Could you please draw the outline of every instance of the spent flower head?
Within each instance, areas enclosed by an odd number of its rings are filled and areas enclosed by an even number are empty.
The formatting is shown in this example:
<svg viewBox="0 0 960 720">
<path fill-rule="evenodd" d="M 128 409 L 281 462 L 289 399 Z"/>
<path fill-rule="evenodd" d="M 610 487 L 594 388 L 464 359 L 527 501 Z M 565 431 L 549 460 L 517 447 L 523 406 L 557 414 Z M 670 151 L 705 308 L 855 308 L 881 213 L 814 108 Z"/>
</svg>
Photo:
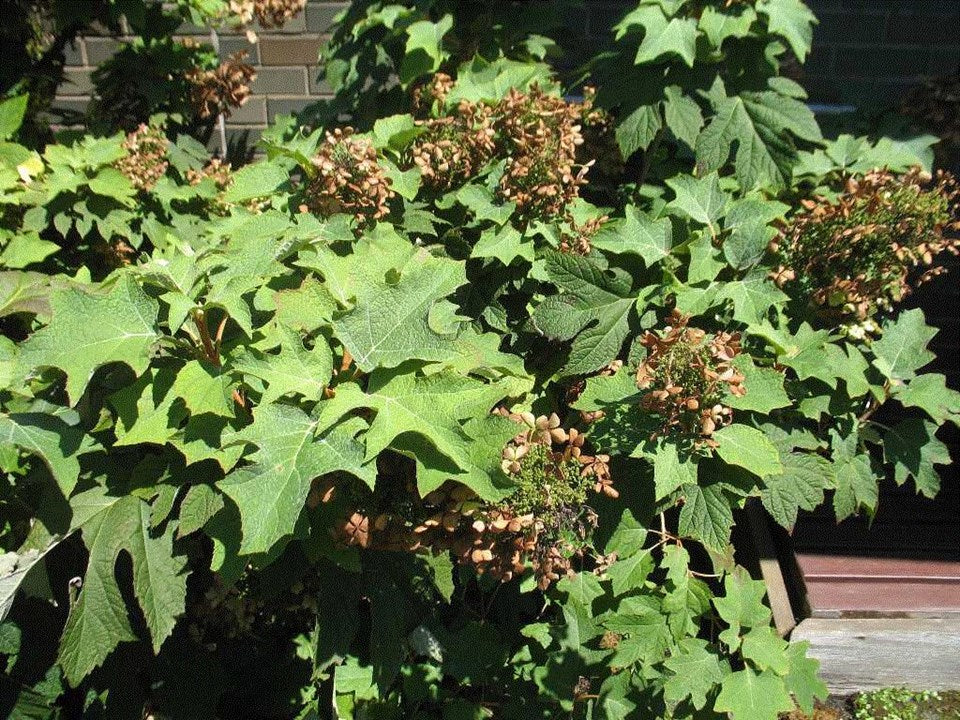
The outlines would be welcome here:
<svg viewBox="0 0 960 720">
<path fill-rule="evenodd" d="M 960 248 L 960 191 L 953 176 L 942 173 L 934 180 L 919 169 L 900 175 L 877 169 L 860 178 L 849 178 L 842 192 L 833 200 L 822 197 L 804 201 L 803 208 L 771 243 L 771 250 L 780 263 L 771 275 L 775 282 L 786 291 L 809 302 L 821 316 L 832 322 L 861 326 L 878 311 L 888 310 L 920 284 L 945 271 L 936 261 L 937 255 L 946 250 L 956 254 Z"/>
<path fill-rule="evenodd" d="M 384 217 L 389 213 L 388 201 L 396 195 L 390 188 L 390 181 L 384 168 L 379 164 L 377 152 L 370 140 L 355 136 L 353 128 L 347 127 L 327 132 L 311 161 L 316 173 L 306 186 L 307 206 L 311 211 L 327 216 L 337 213 L 350 213 L 361 224 Z"/>
<path fill-rule="evenodd" d="M 131 183 L 137 189 L 147 191 L 151 190 L 158 180 L 165 175 L 168 165 L 168 140 L 161 128 L 140 123 L 138 128 L 128 134 L 123 142 L 123 147 L 128 154 L 115 162 L 115 166 Z"/>
<path fill-rule="evenodd" d="M 731 362 L 741 351 L 739 333 L 721 332 L 710 336 L 702 330 L 688 326 L 689 318 L 674 310 L 670 318 L 670 324 L 659 332 L 646 331 L 639 341 L 647 349 L 647 356 L 639 366 L 636 375 L 637 387 L 644 392 L 641 402 L 643 409 L 652 415 L 657 424 L 654 437 L 676 435 L 692 439 L 696 445 L 713 445 L 711 437 L 715 430 L 731 421 L 733 411 L 722 403 L 728 394 L 745 395 L 744 377 Z"/>
<path fill-rule="evenodd" d="M 494 109 L 496 130 L 501 153 L 505 156 L 506 165 L 499 186 L 499 194 L 505 200 L 515 202 L 521 216 L 531 219 L 550 219 L 559 216 L 569 202 L 578 197 L 580 186 L 584 184 L 589 164 L 581 165 L 577 163 L 577 149 L 583 142 L 581 131 L 582 113 L 580 105 L 549 95 L 534 85 L 527 93 L 512 88 Z"/>
<path fill-rule="evenodd" d="M 212 69 L 193 68 L 186 75 L 191 87 L 191 103 L 198 118 L 205 120 L 221 115 L 229 116 L 234 108 L 242 106 L 250 96 L 250 83 L 256 78 L 256 72 L 253 66 L 245 62 L 246 51 L 239 51 L 232 54 L 218 66 Z"/>
</svg>

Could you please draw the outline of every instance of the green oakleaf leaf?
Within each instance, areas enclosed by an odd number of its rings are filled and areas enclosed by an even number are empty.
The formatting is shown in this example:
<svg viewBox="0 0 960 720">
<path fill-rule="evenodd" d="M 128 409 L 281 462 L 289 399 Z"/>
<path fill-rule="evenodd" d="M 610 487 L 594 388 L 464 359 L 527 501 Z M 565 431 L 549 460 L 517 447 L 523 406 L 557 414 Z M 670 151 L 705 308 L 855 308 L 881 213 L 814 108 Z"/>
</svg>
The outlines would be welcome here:
<svg viewBox="0 0 960 720">
<path fill-rule="evenodd" d="M 104 293 L 92 294 L 74 287 L 55 290 L 51 296 L 52 317 L 50 324 L 33 334 L 21 347 L 18 366 L 26 373 L 38 367 L 52 367 L 62 369 L 67 376 L 66 391 L 72 404 L 78 401 L 96 369 L 113 362 L 124 362 L 138 374 L 146 370 L 151 351 L 159 336 L 156 325 L 159 304 L 145 294 L 130 274 L 125 274 Z"/>
<path fill-rule="evenodd" d="M 668 207 L 710 228 L 712 234 L 717 235 L 717 223 L 724 214 L 729 198 L 720 188 L 718 174 L 712 173 L 698 179 L 688 175 L 679 175 L 666 181 L 675 194 L 675 198 Z"/>
<path fill-rule="evenodd" d="M 698 165 L 706 172 L 718 170 L 726 164 L 734 145 L 736 145 L 735 167 L 738 181 L 744 189 L 769 186 L 781 187 L 791 175 L 797 153 L 789 139 L 788 132 L 807 141 L 820 141 L 820 131 L 812 112 L 800 101 L 773 91 L 743 93 L 735 97 L 719 97 L 715 102 L 715 116 L 697 139 L 696 152 Z"/>
<path fill-rule="evenodd" d="M 149 506 L 135 496 L 110 497 L 99 487 L 80 494 L 71 500 L 75 524 L 80 528 L 90 556 L 81 592 L 68 617 L 61 642 L 59 662 L 69 683 L 74 687 L 96 667 L 102 663 L 118 643 L 137 639 L 128 621 L 126 606 L 115 578 L 115 563 L 121 550 L 128 552 L 133 559 L 134 591 L 147 623 L 155 653 L 172 631 L 177 617 L 183 613 L 186 595 L 185 559 L 173 554 L 173 530 L 171 526 L 160 536 L 151 531 Z"/>
<path fill-rule="evenodd" d="M 684 485 L 685 501 L 680 514 L 678 529 L 682 536 L 694 538 L 711 550 L 722 551 L 728 544 L 732 527 L 734 523 L 732 509 L 723 491 L 723 485 L 719 483 L 704 486 L 694 485 Z"/>
<path fill-rule="evenodd" d="M 466 282 L 464 263 L 442 258 L 435 258 L 422 251 L 407 263 L 398 274 L 376 278 L 369 286 L 358 292 L 355 306 L 334 322 L 334 333 L 352 354 L 358 367 L 365 371 L 380 367 L 393 367 L 411 359 L 430 360 L 450 359 L 455 353 L 453 338 L 441 335 L 431 328 L 430 314 L 435 305 Z"/>
<path fill-rule="evenodd" d="M 774 519 L 786 529 L 791 531 L 796 521 L 798 509 L 812 511 L 824 501 L 824 490 L 834 487 L 834 469 L 829 461 L 817 455 L 801 453 L 788 453 L 780 457 L 783 463 L 783 473 L 770 475 L 764 478 L 765 486 L 761 493 L 763 505 Z"/>
<path fill-rule="evenodd" d="M 750 579 L 745 571 L 739 570 L 727 575 L 724 580 L 724 596 L 713 598 L 713 604 L 721 618 L 729 625 L 729 638 L 737 638 L 742 627 L 768 626 L 771 615 L 770 610 L 762 603 L 766 593 L 766 587 L 763 581 Z M 734 645 L 728 641 L 728 645 Z"/>
<path fill-rule="evenodd" d="M 746 669 L 729 674 L 723 679 L 720 692 L 714 704 L 714 710 L 718 712 L 729 712 L 732 720 L 777 720 L 779 713 L 791 711 L 794 706 L 790 695 L 785 688 L 783 680 L 771 671 L 765 671 L 759 674 L 750 669 Z"/>
<path fill-rule="evenodd" d="M 937 464 L 946 465 L 951 463 L 948 448 L 934 436 L 937 429 L 935 424 L 928 421 L 912 418 L 900 422 L 885 434 L 883 444 L 885 461 L 894 465 L 894 477 L 899 486 L 904 484 L 909 477 L 913 477 L 918 492 L 929 498 L 936 497 L 940 487 L 940 478 L 933 466 Z"/>
<path fill-rule="evenodd" d="M 41 458 L 46 464 L 65 497 L 69 498 L 76 484 L 80 469 L 77 456 L 92 449 L 84 444 L 85 435 L 80 428 L 69 425 L 60 418 L 49 414 L 38 413 L 15 413 L 8 415 L 0 413 L 0 446 L 13 445 L 26 452 Z"/>
<path fill-rule="evenodd" d="M 721 682 L 723 675 L 718 656 L 708 650 L 708 642 L 698 638 L 685 638 L 680 644 L 678 650 L 664 661 L 664 666 L 674 673 L 664 682 L 664 700 L 669 704 L 674 705 L 689 697 L 696 710 L 702 710 L 707 701 L 707 696 L 716 684 Z"/>
<path fill-rule="evenodd" d="M 887 378 L 897 381 L 909 380 L 915 376 L 917 371 L 935 358 L 934 354 L 927 349 L 927 344 L 938 333 L 936 329 L 926 325 L 923 311 L 918 308 L 902 312 L 895 322 L 884 327 L 882 337 L 873 343 L 871 348 L 875 356 L 874 364 Z"/>
<path fill-rule="evenodd" d="M 333 363 L 331 351 L 325 338 L 319 335 L 312 350 L 306 350 L 298 332 L 280 325 L 277 330 L 280 341 L 279 352 L 275 354 L 266 354 L 251 348 L 234 363 L 234 369 L 267 382 L 260 400 L 261 404 L 270 404 L 287 394 L 299 394 L 309 400 L 319 400 L 332 377 Z"/>
<path fill-rule="evenodd" d="M 768 16 L 768 25 L 770 32 L 778 34 L 785 38 L 798 59 L 803 62 L 812 46 L 813 36 L 813 26 L 817 21 L 815 16 L 801 0 L 759 0 L 756 7 L 757 12 Z"/>
<path fill-rule="evenodd" d="M 665 89 L 664 117 L 666 124 L 676 137 L 691 148 L 695 147 L 696 140 L 704 124 L 703 115 L 698 104 L 678 86 L 670 86 Z M 704 14 L 711 8 L 705 8 Z"/>
<path fill-rule="evenodd" d="M 653 459 L 655 491 L 655 498 L 658 502 L 671 494 L 678 488 L 685 485 L 696 485 L 697 477 L 697 465 L 688 457 L 680 458 L 676 446 L 671 443 L 664 442 L 658 445 Z"/>
<path fill-rule="evenodd" d="M 648 8 L 651 10 L 644 18 L 645 35 L 634 59 L 635 64 L 651 63 L 666 55 L 674 54 L 679 56 L 687 66 L 693 67 L 696 51 L 697 23 L 694 19 L 674 17 L 668 20 L 659 8 Z"/>
<path fill-rule="evenodd" d="M 254 464 L 235 471 L 219 483 L 219 487 L 239 508 L 243 535 L 239 550 L 241 554 L 265 553 L 291 534 L 306 500 L 313 479 L 335 471 L 345 471 L 364 481 L 372 488 L 376 477 L 375 466 L 364 464 L 364 446 L 354 438 L 357 428 L 356 424 L 350 423 L 319 436 L 317 422 L 295 407 L 277 404 L 259 405 L 254 412 L 254 422 L 235 435 L 234 441 L 250 442 L 259 449 L 250 457 Z"/>
<path fill-rule="evenodd" d="M 623 158 L 628 159 L 639 150 L 645 150 L 653 141 L 662 127 L 662 120 L 658 104 L 641 106 L 632 112 L 619 123 L 614 133 Z"/>
<path fill-rule="evenodd" d="M 527 383 L 509 378 L 491 384 L 445 371 L 422 377 L 396 370 L 372 372 L 365 392 L 354 382 L 339 385 L 335 396 L 318 405 L 318 423 L 321 430 L 331 426 L 346 414 L 359 408 L 370 408 L 376 410 L 376 416 L 364 436 L 368 461 L 373 459 L 402 433 L 414 433 L 426 439 L 442 454 L 466 472 L 474 465 L 471 459 L 470 442 L 461 425 L 461 421 L 481 413 L 487 413 L 500 399 L 521 392 Z"/>
<path fill-rule="evenodd" d="M 789 668 L 789 659 L 786 653 L 788 643 L 780 637 L 774 629 L 768 626 L 762 626 L 751 629 L 743 638 L 741 650 L 743 657 L 751 661 L 758 670 L 772 670 L 780 675 L 786 674 Z"/>
<path fill-rule="evenodd" d="M 712 438 L 719 444 L 715 452 L 728 464 L 739 466 L 761 477 L 783 473 L 783 468 L 777 448 L 760 430 L 741 424 L 732 424 L 717 431 Z"/>
<path fill-rule="evenodd" d="M 789 644 L 786 653 L 789 663 L 789 670 L 784 679 L 787 690 L 793 694 L 797 704 L 802 711 L 809 715 L 814 712 L 814 699 L 826 700 L 828 694 L 828 688 L 818 676 L 820 664 L 818 660 L 807 657 L 806 653 L 809 647 L 809 641 L 794 641 Z"/>
<path fill-rule="evenodd" d="M 561 372 L 565 375 L 584 374 L 598 370 L 608 364 L 618 356 L 629 331 L 631 314 L 637 301 L 631 290 L 631 277 L 622 270 L 604 270 L 589 258 L 551 251 L 547 256 L 547 271 L 551 281 L 561 289 L 561 293 L 549 297 L 536 308 L 530 322 L 533 329 L 552 339 L 573 341 L 569 357 Z"/>
<path fill-rule="evenodd" d="M 960 393 L 946 386 L 946 379 L 942 374 L 928 373 L 916 377 L 910 381 L 908 385 L 900 388 L 895 391 L 894 397 L 902 404 L 909 407 L 919 407 L 940 424 L 951 422 L 960 425 Z"/>
<path fill-rule="evenodd" d="M 669 218 L 651 219 L 634 206 L 626 206 L 624 220 L 606 223 L 591 240 L 592 246 L 602 250 L 618 254 L 629 253 L 637 255 L 642 258 L 646 267 L 651 267 L 670 254 L 673 236 L 672 224 Z"/>
<path fill-rule="evenodd" d="M 747 410 L 766 414 L 775 409 L 791 406 L 791 401 L 784 388 L 784 374 L 772 368 L 760 367 L 755 365 L 750 355 L 743 353 L 734 358 L 733 365 L 744 375 L 745 379 L 743 386 L 746 390 L 746 394 L 742 396 L 728 395 L 724 401 L 726 405 L 736 410 Z"/>
</svg>

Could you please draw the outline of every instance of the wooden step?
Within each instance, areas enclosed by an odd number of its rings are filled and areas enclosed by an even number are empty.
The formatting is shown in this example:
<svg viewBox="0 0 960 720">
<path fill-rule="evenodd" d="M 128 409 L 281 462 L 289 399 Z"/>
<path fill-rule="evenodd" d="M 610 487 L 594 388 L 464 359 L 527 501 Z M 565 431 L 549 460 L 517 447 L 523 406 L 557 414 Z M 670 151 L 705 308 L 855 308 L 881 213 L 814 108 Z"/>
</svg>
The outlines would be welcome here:
<svg viewBox="0 0 960 720">
<path fill-rule="evenodd" d="M 831 693 L 842 694 L 893 686 L 902 686 L 919 690 L 954 690 L 960 687 L 960 620 L 942 619 L 826 619 L 810 618 L 801 622 L 792 633 L 791 640 L 807 640 L 810 644 L 808 655 L 820 661 L 820 675 Z"/>
<path fill-rule="evenodd" d="M 797 553 L 797 562 L 802 573 L 811 617 L 818 618 L 859 617 L 960 617 L 960 562 L 901 558 Z"/>
</svg>

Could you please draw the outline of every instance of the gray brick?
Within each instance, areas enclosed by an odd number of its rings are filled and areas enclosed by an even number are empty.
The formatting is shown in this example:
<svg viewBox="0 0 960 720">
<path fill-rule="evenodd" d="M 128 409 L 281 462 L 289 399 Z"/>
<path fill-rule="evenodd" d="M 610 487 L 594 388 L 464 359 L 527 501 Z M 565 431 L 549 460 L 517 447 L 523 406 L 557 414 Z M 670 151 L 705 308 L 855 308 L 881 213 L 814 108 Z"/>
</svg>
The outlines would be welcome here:
<svg viewBox="0 0 960 720">
<path fill-rule="evenodd" d="M 927 14 L 934 14 L 945 15 L 956 14 L 960 5 L 956 0 L 886 0 L 886 4 L 890 6 L 892 11 L 899 12 L 912 13 L 919 10 Z"/>
<path fill-rule="evenodd" d="M 820 13 L 836 11 L 842 9 L 842 0 L 805 0 L 807 5 L 818 17 Z"/>
<path fill-rule="evenodd" d="M 880 103 L 899 104 L 910 92 L 918 84 L 915 80 L 901 79 L 882 79 L 877 81 L 875 89 L 876 99 Z"/>
<path fill-rule="evenodd" d="M 959 48 L 945 49 L 935 48 L 931 50 L 928 71 L 930 75 L 936 76 L 949 74 L 960 69 L 960 46 Z"/>
<path fill-rule="evenodd" d="M 347 7 L 348 3 L 319 3 L 309 2 L 306 6 L 305 10 L 306 28 L 308 32 L 315 33 L 321 33 L 326 32 L 330 29 L 335 17 Z"/>
<path fill-rule="evenodd" d="M 272 123 L 278 115 L 297 114 L 310 104 L 316 102 L 316 98 L 305 96 L 293 98 L 271 98 L 267 99 L 269 120 Z"/>
<path fill-rule="evenodd" d="M 88 65 L 85 50 L 83 38 L 78 38 L 72 43 L 66 45 L 64 49 L 65 63 L 66 66 L 84 66 Z"/>
<path fill-rule="evenodd" d="M 261 97 L 250 97 L 244 105 L 232 112 L 228 119 L 231 124 L 246 125 L 266 124 L 267 120 L 267 116 L 266 99 Z"/>
<path fill-rule="evenodd" d="M 83 115 L 86 111 L 90 102 L 90 97 L 57 97 L 52 103 L 50 108 L 49 115 L 57 121 L 68 122 L 72 122 L 73 118 L 78 114 Z"/>
<path fill-rule="evenodd" d="M 814 34 L 815 44 L 823 43 L 840 44 L 879 44 L 884 41 L 887 24 L 887 14 L 882 12 L 859 12 L 853 13 L 849 12 L 824 12 L 819 15 L 820 24 L 816 29 Z"/>
<path fill-rule="evenodd" d="M 869 48 L 847 48 L 837 52 L 834 64 L 838 75 L 861 78 L 918 77 L 926 72 L 928 64 L 929 48 L 899 47 L 887 47 Z"/>
<path fill-rule="evenodd" d="M 833 47 L 819 44 L 815 44 L 811 53 L 802 67 L 804 76 L 808 75 L 815 76 L 832 74 L 834 70 L 834 64 L 835 52 L 842 52 L 846 51 L 842 49 L 835 51 Z"/>
<path fill-rule="evenodd" d="M 218 35 L 218 41 L 220 48 L 220 55 L 224 58 L 237 52 L 243 51 L 247 53 L 245 61 L 252 64 L 259 63 L 258 47 L 256 43 L 250 43 L 246 37 L 242 35 L 238 36 L 228 36 Z M 199 44 L 210 46 L 211 44 L 209 35 L 193 35 L 189 36 L 176 36 L 180 39 L 188 39 Z"/>
<path fill-rule="evenodd" d="M 301 12 L 291 18 L 280 27 L 265 28 L 256 21 L 251 28 L 256 34 L 266 33 L 284 33 L 288 34 L 305 32 L 307 29 L 305 16 L 305 12 Z"/>
<path fill-rule="evenodd" d="M 810 102 L 827 104 L 840 103 L 843 99 L 837 88 L 837 79 L 835 75 L 811 75 L 804 76 L 802 84 L 807 91 L 809 95 Z"/>
<path fill-rule="evenodd" d="M 58 89 L 58 93 L 64 95 L 87 95 L 92 93 L 93 89 L 93 84 L 91 78 L 91 70 L 88 68 L 73 68 L 67 67 L 64 71 L 64 80 Z"/>
<path fill-rule="evenodd" d="M 262 35 L 259 42 L 260 58 L 263 65 L 275 66 L 304 65 L 311 65 L 318 63 L 319 49 L 322 41 L 319 35 L 306 35 L 295 37 L 269 36 Z"/>
<path fill-rule="evenodd" d="M 610 35 L 612 27 L 616 24 L 631 10 L 632 6 L 621 2 L 592 3 L 584 10 L 571 5 L 564 15 L 564 23 L 567 29 L 577 32 L 581 31 L 585 34 L 593 35 L 602 37 Z"/>
<path fill-rule="evenodd" d="M 960 44 L 958 37 L 958 27 L 960 27 L 960 4 L 957 4 L 955 13 L 941 15 L 929 13 L 921 4 L 911 13 L 894 13 L 889 16 L 886 38 L 890 43 L 904 43 L 928 46 L 941 44 L 952 45 Z"/>
<path fill-rule="evenodd" d="M 250 43 L 245 36 L 237 36 L 235 37 L 221 37 L 219 41 L 220 45 L 220 54 L 224 58 L 238 51 L 247 51 L 246 62 L 253 64 L 257 64 L 260 60 L 258 50 L 258 45 L 254 43 Z"/>
<path fill-rule="evenodd" d="M 264 128 L 254 127 L 240 127 L 232 126 L 228 123 L 226 127 L 226 136 L 229 156 L 232 160 L 238 156 L 249 159 L 261 137 Z M 220 149 L 220 140 L 218 132 L 214 132 L 207 143 L 207 147 L 212 151 L 219 153 Z"/>
<path fill-rule="evenodd" d="M 307 93 L 307 69 L 301 65 L 294 67 L 257 67 L 257 77 L 251 87 L 252 93 L 256 95 L 301 95 Z"/>
<path fill-rule="evenodd" d="M 327 82 L 322 69 L 318 67 L 309 67 L 307 70 L 309 81 L 309 92 L 313 95 L 329 96 L 333 94 L 332 88 Z"/>
<path fill-rule="evenodd" d="M 119 39 L 111 38 L 89 37 L 84 39 L 86 50 L 88 63 L 91 65 L 99 65 L 112 57 L 121 47 L 122 43 Z"/>
</svg>

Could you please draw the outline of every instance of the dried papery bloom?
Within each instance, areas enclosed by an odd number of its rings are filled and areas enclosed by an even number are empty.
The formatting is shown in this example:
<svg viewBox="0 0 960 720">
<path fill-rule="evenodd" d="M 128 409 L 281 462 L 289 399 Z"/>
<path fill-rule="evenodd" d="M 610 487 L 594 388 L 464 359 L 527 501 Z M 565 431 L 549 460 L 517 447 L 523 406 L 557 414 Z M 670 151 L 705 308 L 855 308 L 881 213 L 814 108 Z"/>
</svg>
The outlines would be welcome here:
<svg viewBox="0 0 960 720">
<path fill-rule="evenodd" d="M 186 178 L 190 186 L 196 186 L 204 180 L 208 179 L 212 180 L 219 191 L 225 190 L 233 182 L 231 164 L 215 157 L 210 159 L 202 169 L 198 170 L 189 169 L 186 173 Z"/>
<path fill-rule="evenodd" d="M 228 0 L 228 12 L 240 26 L 249 25 L 256 19 L 263 28 L 273 28 L 280 27 L 304 10 L 307 0 Z"/>
<path fill-rule="evenodd" d="M 196 186 L 208 179 L 212 181 L 218 193 L 216 197 L 207 200 L 207 208 L 209 212 L 218 215 L 224 215 L 229 212 L 230 204 L 224 200 L 222 194 L 234 182 L 230 163 L 214 157 L 200 170 L 190 169 L 186 171 L 186 179 L 191 186 Z M 255 200 L 247 203 L 248 208 L 255 212 L 257 206 Z"/>
<path fill-rule="evenodd" d="M 280 27 L 304 10 L 307 0 L 255 0 L 255 6 L 254 13 L 261 26 L 268 28 Z"/>
<path fill-rule="evenodd" d="M 900 175 L 877 169 L 861 178 L 850 178 L 835 201 L 820 197 L 807 201 L 771 245 L 771 251 L 780 264 L 772 273 L 773 280 L 788 293 L 805 299 L 829 322 L 864 328 L 863 323 L 878 311 L 888 310 L 918 285 L 943 271 L 936 263 L 936 256 L 945 250 L 957 254 L 960 249 L 960 191 L 953 177 L 942 172 L 935 181 L 918 169 Z"/>
<path fill-rule="evenodd" d="M 239 51 L 231 55 L 216 68 L 209 70 L 194 68 L 187 73 L 187 79 L 191 85 L 191 103 L 198 118 L 205 120 L 221 115 L 229 116 L 232 110 L 243 105 L 250 96 L 250 83 L 256 78 L 256 72 L 252 65 L 243 62 L 247 51 Z"/>
<path fill-rule="evenodd" d="M 461 101 L 449 116 L 417 122 L 426 129 L 415 141 L 408 152 L 409 162 L 419 168 L 425 184 L 439 190 L 444 190 L 466 182 L 490 160 L 495 150 L 491 109 L 486 105 Z"/>
<path fill-rule="evenodd" d="M 385 217 L 389 212 L 388 201 L 396 195 L 390 188 L 390 181 L 384 168 L 379 164 L 376 150 L 368 139 L 353 136 L 353 128 L 346 127 L 327 132 L 311 162 L 316 172 L 306 186 L 306 204 L 311 211 L 327 216 L 337 213 L 351 213 L 360 224 Z"/>
<path fill-rule="evenodd" d="M 93 249 L 103 260 L 108 267 L 115 268 L 125 267 L 131 264 L 136 253 L 136 251 L 131 245 L 121 238 L 114 237 L 108 240 L 101 239 L 94 243 Z"/>
<path fill-rule="evenodd" d="M 126 156 L 116 161 L 114 165 L 128 179 L 134 187 L 140 190 L 149 191 L 166 172 L 168 165 L 167 155 L 168 149 L 168 141 L 162 129 L 142 124 L 137 129 L 127 135 L 122 147 L 128 152 Z"/>
<path fill-rule="evenodd" d="M 506 164 L 499 186 L 499 194 L 504 200 L 516 202 L 520 217 L 547 219 L 559 216 L 568 203 L 577 197 L 589 166 L 577 164 L 577 147 L 583 143 L 581 131 L 581 106 L 547 94 L 535 86 L 525 93 L 513 88 L 494 110 L 496 117 L 495 126 Z"/>
<path fill-rule="evenodd" d="M 338 495 L 340 488 L 328 479 L 314 482 L 307 505 L 314 508 L 325 502 L 341 502 L 341 518 L 330 531 L 337 542 L 364 548 L 410 552 L 451 552 L 459 562 L 474 567 L 477 571 L 507 581 L 533 568 L 541 588 L 571 572 L 571 560 L 585 552 L 586 540 L 596 523 L 596 516 L 585 503 L 590 492 L 597 491 L 615 497 L 610 478 L 607 455 L 584 455 L 584 437 L 574 429 L 563 429 L 556 415 L 534 417 L 528 413 L 512 413 L 502 410 L 497 413 L 518 423 L 518 435 L 502 450 L 501 466 L 516 484 L 516 490 L 503 501 L 495 503 L 482 501 L 471 488 L 450 481 L 420 499 L 413 484 L 381 490 L 380 480 L 373 495 L 362 496 Z"/>
<path fill-rule="evenodd" d="M 639 366 L 636 375 L 637 387 L 644 392 L 640 404 L 657 424 L 653 437 L 677 435 L 693 440 L 695 445 L 713 446 L 712 433 L 732 420 L 732 410 L 722 404 L 728 393 L 738 396 L 745 395 L 744 378 L 731 362 L 740 352 L 740 334 L 722 332 L 709 337 L 703 330 L 688 327 L 689 318 L 674 310 L 670 318 L 670 324 L 658 333 L 648 331 L 639 340 L 647 351 L 647 356 Z"/>
<path fill-rule="evenodd" d="M 579 255 L 586 255 L 590 253 L 591 249 L 590 239 L 609 218 L 604 216 L 588 220 L 581 225 L 577 225 L 572 218 L 568 218 L 568 223 L 572 232 L 561 234 L 559 250 L 562 252 Z"/>
<path fill-rule="evenodd" d="M 452 77 L 444 73 L 436 73 L 426 82 L 415 87 L 412 94 L 412 104 L 415 113 L 420 116 L 426 116 L 437 110 L 442 109 L 448 95 L 454 85 L 454 81 Z"/>
</svg>

